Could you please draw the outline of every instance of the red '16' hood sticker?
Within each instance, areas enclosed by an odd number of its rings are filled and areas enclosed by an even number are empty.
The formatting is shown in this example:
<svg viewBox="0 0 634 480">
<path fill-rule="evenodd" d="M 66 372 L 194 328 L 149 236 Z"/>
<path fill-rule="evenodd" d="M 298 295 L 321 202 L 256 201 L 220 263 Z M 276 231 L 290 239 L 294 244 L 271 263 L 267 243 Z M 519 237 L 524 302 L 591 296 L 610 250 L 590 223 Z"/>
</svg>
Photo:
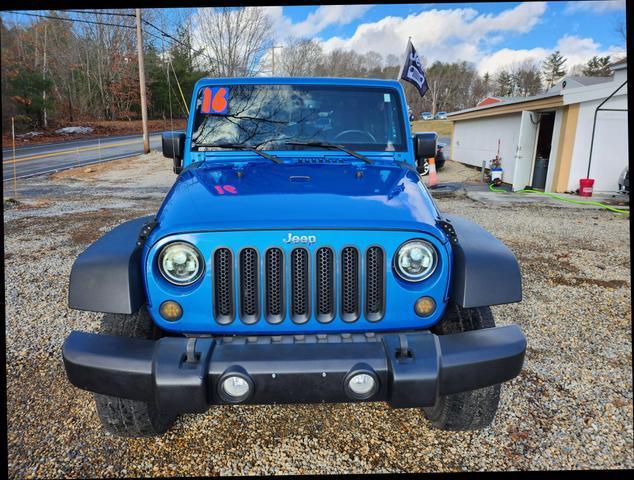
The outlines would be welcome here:
<svg viewBox="0 0 634 480">
<path fill-rule="evenodd" d="M 229 91 L 228 87 L 205 87 L 203 90 L 203 95 L 201 109 L 201 114 L 212 114 L 223 115 L 228 112 L 228 103 Z"/>
<path fill-rule="evenodd" d="M 230 185 L 215 185 L 215 187 L 214 187 L 218 194 L 223 195 L 224 195 L 225 191 L 232 194 L 237 194 L 237 190 L 234 186 Z"/>
</svg>

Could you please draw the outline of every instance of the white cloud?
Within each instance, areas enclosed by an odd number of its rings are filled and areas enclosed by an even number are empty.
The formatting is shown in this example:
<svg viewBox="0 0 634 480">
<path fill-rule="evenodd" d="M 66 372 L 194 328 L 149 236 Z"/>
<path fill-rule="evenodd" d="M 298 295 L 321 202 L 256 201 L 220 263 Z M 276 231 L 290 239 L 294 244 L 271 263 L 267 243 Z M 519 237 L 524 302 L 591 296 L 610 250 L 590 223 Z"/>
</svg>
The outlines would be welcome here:
<svg viewBox="0 0 634 480">
<path fill-rule="evenodd" d="M 363 16 L 373 6 L 369 5 L 330 5 L 326 6 L 321 6 L 313 12 L 303 21 L 293 25 L 292 29 L 295 36 L 312 36 L 322 31 L 326 28 L 332 25 L 346 25 Z"/>
<path fill-rule="evenodd" d="M 624 49 L 613 46 L 605 49 L 591 38 L 585 38 L 569 35 L 562 36 L 552 48 L 514 49 L 510 48 L 492 49 L 510 36 L 530 32 L 542 19 L 547 8 L 545 2 L 525 2 L 496 14 L 481 14 L 472 8 L 434 9 L 402 17 L 390 16 L 373 23 L 360 24 L 351 36 L 346 38 L 337 36 L 322 40 L 322 46 L 326 52 L 339 48 L 350 49 L 363 53 L 374 50 L 385 56 L 389 54 L 402 55 L 410 35 L 418 52 L 430 63 L 436 60 L 447 62 L 464 60 L 474 63 L 479 71 L 493 73 L 512 64 L 530 60 L 540 66 L 543 59 L 555 50 L 559 50 L 568 60 L 566 64 L 568 68 L 580 63 L 584 63 L 593 55 L 611 55 L 614 59 L 625 54 Z"/>
<path fill-rule="evenodd" d="M 559 50 L 563 56 L 568 59 L 565 66 L 568 69 L 576 65 L 586 63 L 588 59 L 595 55 L 600 56 L 610 55 L 614 59 L 618 58 L 625 55 L 625 51 L 621 48 L 613 46 L 603 50 L 592 38 L 582 38 L 574 36 L 566 35 L 559 39 L 555 47 L 551 49 L 539 48 L 517 50 L 506 48 L 497 51 L 489 55 L 484 56 L 479 63 L 478 68 L 481 73 L 488 72 L 492 74 L 496 72 L 500 69 L 516 63 L 520 63 L 526 60 L 531 61 L 540 66 L 543 59 L 556 50 Z"/>
<path fill-rule="evenodd" d="M 600 1 L 572 1 L 568 2 L 564 11 L 565 14 L 573 14 L 582 11 L 597 13 L 602 13 L 625 9 L 625 0 L 602 0 Z"/>
<path fill-rule="evenodd" d="M 277 36 L 281 40 L 290 37 L 306 37 L 310 38 L 318 34 L 327 28 L 334 25 L 346 25 L 363 16 L 368 10 L 372 8 L 372 5 L 328 5 L 319 7 L 308 15 L 305 20 L 297 23 L 293 23 L 290 18 L 284 15 L 283 7 L 279 6 L 262 8 L 266 12 L 273 22 Z"/>
<path fill-rule="evenodd" d="M 497 14 L 479 14 L 474 8 L 433 9 L 402 17 L 389 16 L 373 23 L 360 24 L 350 38 L 333 37 L 323 41 L 324 51 L 330 51 L 337 48 L 353 49 L 362 53 L 373 50 L 385 55 L 392 54 L 401 55 L 410 36 L 419 53 L 432 61 L 437 59 L 446 61 L 461 60 L 477 61 L 479 56 L 479 44 L 502 33 L 506 36 L 530 31 L 539 21 L 546 9 L 546 2 L 526 2 Z"/>
</svg>

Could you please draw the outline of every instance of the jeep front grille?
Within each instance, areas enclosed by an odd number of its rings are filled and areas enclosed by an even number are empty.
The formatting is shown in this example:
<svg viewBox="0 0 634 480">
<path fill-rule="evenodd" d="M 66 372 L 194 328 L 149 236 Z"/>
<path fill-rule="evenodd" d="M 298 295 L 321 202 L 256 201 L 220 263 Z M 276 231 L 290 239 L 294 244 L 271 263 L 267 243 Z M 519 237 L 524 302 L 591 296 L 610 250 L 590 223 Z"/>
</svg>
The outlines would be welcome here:
<svg viewBox="0 0 634 480">
<path fill-rule="evenodd" d="M 314 317 L 318 322 L 329 323 L 338 318 L 345 322 L 356 322 L 364 314 L 366 320 L 374 322 L 382 319 L 385 313 L 385 256 L 381 247 L 370 247 L 363 255 L 356 247 L 348 246 L 338 252 L 331 247 L 320 247 L 313 251 L 300 247 L 287 250 L 275 247 L 259 252 L 254 248 L 242 248 L 237 255 L 237 263 L 234 267 L 234 254 L 229 248 L 219 248 L 213 253 L 214 317 L 219 324 L 226 325 L 231 324 L 236 316 L 245 324 L 253 324 L 263 320 L 272 324 L 281 324 L 288 317 L 293 323 L 304 324 Z"/>
<path fill-rule="evenodd" d="M 342 290 L 341 294 L 342 300 L 342 319 L 347 322 L 352 322 L 358 319 L 359 313 L 359 280 L 358 276 L 359 266 L 358 268 L 359 257 L 357 249 L 351 247 L 347 247 L 343 249 L 341 256 L 341 265 L 342 279 L 341 286 Z"/>
<path fill-rule="evenodd" d="M 249 324 L 257 322 L 259 315 L 259 294 L 258 255 L 256 250 L 252 248 L 246 248 L 240 251 L 240 306 L 241 312 L 240 314 L 242 321 Z"/>
<path fill-rule="evenodd" d="M 335 302 L 334 298 L 335 294 L 334 271 L 334 254 L 331 248 L 319 248 L 316 252 L 316 259 L 315 263 L 316 267 L 315 276 L 316 301 L 315 314 L 318 321 L 325 323 L 329 322 L 334 319 L 335 311 Z"/>
<path fill-rule="evenodd" d="M 232 322 L 234 318 L 234 299 L 233 276 L 233 256 L 231 250 L 224 248 L 219 248 L 214 255 L 214 311 L 216 321 L 221 324 L 228 324 Z"/>
<path fill-rule="evenodd" d="M 384 300 L 385 294 L 384 290 L 385 284 L 385 277 L 383 251 L 380 247 L 371 247 L 367 250 L 366 257 L 366 272 L 365 276 L 366 284 L 365 294 L 366 316 L 367 320 L 372 321 L 380 320 L 383 316 L 384 312 Z"/>
<path fill-rule="evenodd" d="M 309 256 L 307 250 L 300 248 L 295 248 L 291 253 L 291 313 L 291 319 L 296 323 L 304 323 L 309 320 L 310 308 L 310 294 L 309 290 L 310 266 Z"/>
<path fill-rule="evenodd" d="M 284 318 L 284 263 L 282 250 L 278 248 L 271 248 L 266 251 L 265 260 L 265 317 L 267 321 L 274 324 L 282 322 Z"/>
</svg>

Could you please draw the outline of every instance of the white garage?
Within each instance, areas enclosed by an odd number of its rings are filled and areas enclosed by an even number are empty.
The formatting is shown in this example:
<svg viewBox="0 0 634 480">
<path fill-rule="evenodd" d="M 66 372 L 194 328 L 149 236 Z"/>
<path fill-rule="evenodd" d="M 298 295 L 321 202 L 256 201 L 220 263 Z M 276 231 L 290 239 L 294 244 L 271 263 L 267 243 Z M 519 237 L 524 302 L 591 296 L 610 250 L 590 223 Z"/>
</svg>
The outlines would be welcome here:
<svg viewBox="0 0 634 480">
<path fill-rule="evenodd" d="M 449 118 L 455 122 L 452 140 L 452 159 L 463 163 L 480 167 L 484 161 L 488 169 L 492 160 L 499 152 L 503 173 L 502 180 L 518 190 L 527 186 L 553 192 L 574 191 L 579 188 L 579 179 L 588 177 L 595 179 L 594 191 L 609 192 L 618 190 L 618 177 L 628 164 L 627 72 L 625 59 L 612 65 L 614 75 L 611 80 L 582 87 L 576 82 L 566 85 L 565 79 L 545 94 L 518 100 L 505 101 L 449 114 Z"/>
</svg>

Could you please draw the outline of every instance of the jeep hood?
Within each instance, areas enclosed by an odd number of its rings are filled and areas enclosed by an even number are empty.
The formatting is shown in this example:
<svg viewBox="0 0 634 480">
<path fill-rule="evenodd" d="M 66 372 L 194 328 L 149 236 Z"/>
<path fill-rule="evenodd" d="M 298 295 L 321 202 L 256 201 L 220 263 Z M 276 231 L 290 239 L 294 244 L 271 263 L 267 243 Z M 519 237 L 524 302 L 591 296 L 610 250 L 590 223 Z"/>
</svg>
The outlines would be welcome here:
<svg viewBox="0 0 634 480">
<path fill-rule="evenodd" d="M 285 163 L 280 165 L 266 162 L 253 162 L 245 164 L 225 164 L 201 163 L 182 172 L 171 189 L 158 213 L 160 235 L 198 231 L 222 230 L 303 229 L 317 228 L 336 229 L 392 229 L 425 231 L 439 236 L 439 229 L 435 227 L 437 211 L 429 195 L 420 184 L 416 173 L 391 162 L 381 162 L 360 166 L 334 159 L 328 160 L 321 159 L 322 163 Z"/>
</svg>

